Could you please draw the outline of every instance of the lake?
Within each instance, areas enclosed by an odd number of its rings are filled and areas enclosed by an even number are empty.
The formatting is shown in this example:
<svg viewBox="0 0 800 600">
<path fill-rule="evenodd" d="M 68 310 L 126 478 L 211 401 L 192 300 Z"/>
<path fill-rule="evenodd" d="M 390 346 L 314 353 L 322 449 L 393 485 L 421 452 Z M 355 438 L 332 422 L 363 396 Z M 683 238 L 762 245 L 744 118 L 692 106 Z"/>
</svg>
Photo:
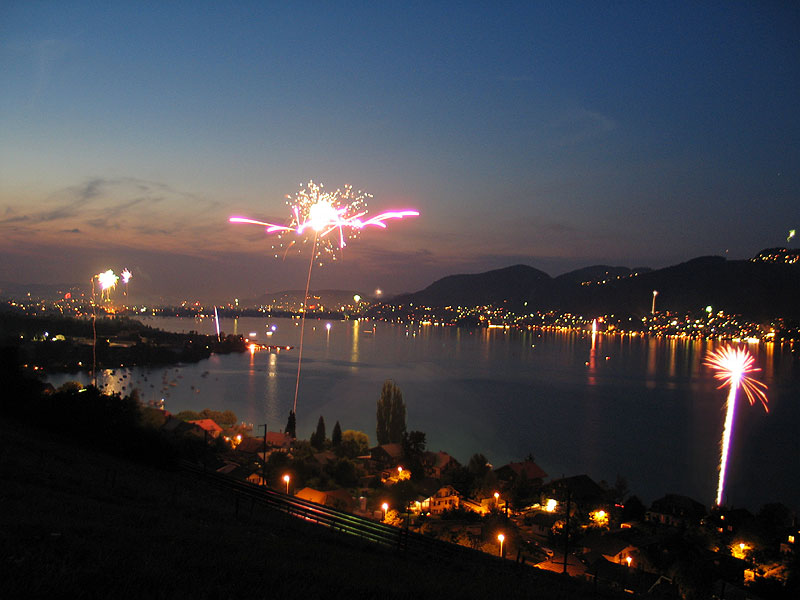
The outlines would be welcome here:
<svg viewBox="0 0 800 600">
<path fill-rule="evenodd" d="M 683 493 L 709 506 L 714 504 L 726 395 L 703 362 L 713 342 L 584 333 L 396 325 L 378 322 L 308 320 L 305 325 L 303 356 L 297 404 L 297 436 L 308 439 L 323 415 L 329 436 L 337 419 L 343 429 L 364 430 L 375 444 L 376 406 L 384 380 L 392 378 L 401 390 L 407 407 L 407 429 L 426 432 L 428 450 L 446 450 L 465 465 L 473 453 L 483 453 L 495 467 L 532 455 L 551 478 L 585 473 L 613 484 L 619 474 L 646 504 L 666 493 Z M 284 428 L 294 401 L 301 327 L 299 319 L 221 318 L 222 333 L 254 334 L 259 343 L 295 347 L 285 350 L 214 356 L 200 363 L 156 369 L 116 369 L 98 373 L 98 384 L 124 394 L 137 387 L 144 401 L 164 400 L 169 412 L 207 408 L 234 411 L 241 420 L 275 430 Z M 739 397 L 726 485 L 726 503 L 756 511 L 766 502 L 780 502 L 800 509 L 800 358 L 787 345 L 750 344 L 768 388 L 770 412 Z M 216 332 L 214 319 L 144 318 L 145 324 L 171 331 Z M 74 378 L 87 384 L 87 375 L 51 375 L 54 386 Z"/>
</svg>

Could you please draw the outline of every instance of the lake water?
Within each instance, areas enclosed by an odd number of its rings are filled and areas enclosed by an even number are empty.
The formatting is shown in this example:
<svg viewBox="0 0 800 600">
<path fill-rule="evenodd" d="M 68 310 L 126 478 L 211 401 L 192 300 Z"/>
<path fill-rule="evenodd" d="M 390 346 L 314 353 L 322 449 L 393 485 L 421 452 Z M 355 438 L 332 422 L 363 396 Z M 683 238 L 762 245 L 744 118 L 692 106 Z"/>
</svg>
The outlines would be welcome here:
<svg viewBox="0 0 800 600">
<path fill-rule="evenodd" d="M 631 491 L 648 503 L 666 493 L 686 494 L 709 506 L 714 502 L 726 395 L 703 362 L 712 343 L 571 332 L 527 332 L 510 330 L 398 325 L 368 322 L 306 321 L 297 411 L 297 437 L 308 438 L 323 415 L 329 436 L 337 419 L 343 429 L 363 430 L 375 444 L 376 406 L 384 380 L 393 379 L 404 394 L 408 428 L 426 432 L 428 450 L 445 450 L 465 464 L 473 453 L 483 453 L 495 467 L 532 455 L 551 478 L 585 473 L 613 484 L 618 474 L 626 478 Z M 255 334 L 260 343 L 295 347 L 291 350 L 214 356 L 197 364 L 157 369 L 118 369 L 99 374 L 98 383 L 125 394 L 137 386 L 144 401 L 164 399 L 168 410 L 231 409 L 244 422 L 269 425 L 270 431 L 284 428 L 294 400 L 301 326 L 298 319 L 221 319 L 223 333 Z M 800 359 L 786 346 L 763 344 L 749 346 L 763 370 L 758 377 L 769 386 L 770 413 L 739 398 L 726 486 L 726 503 L 756 511 L 766 502 L 780 502 L 800 509 Z M 214 319 L 147 318 L 144 323 L 167 330 L 215 333 Z M 87 383 L 86 375 L 60 375 L 49 378 L 55 386 L 73 378 Z M 277 327 L 270 337 L 265 334 L 271 326 Z"/>
</svg>

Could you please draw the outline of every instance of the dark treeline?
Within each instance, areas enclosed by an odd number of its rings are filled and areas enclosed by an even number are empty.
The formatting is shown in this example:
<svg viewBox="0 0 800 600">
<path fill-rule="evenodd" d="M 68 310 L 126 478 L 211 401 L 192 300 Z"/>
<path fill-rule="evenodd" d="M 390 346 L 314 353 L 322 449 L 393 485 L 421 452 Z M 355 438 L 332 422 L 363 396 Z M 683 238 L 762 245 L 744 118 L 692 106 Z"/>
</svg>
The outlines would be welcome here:
<svg viewBox="0 0 800 600">
<path fill-rule="evenodd" d="M 92 319 L 79 319 L 54 315 L 30 316 L 8 311 L 0 311 L 0 344 L 19 347 L 20 363 L 37 365 L 48 372 L 61 371 L 74 372 L 91 369 L 94 359 L 98 368 L 126 366 L 141 366 L 199 362 L 214 353 L 244 352 L 246 348 L 243 337 L 230 335 L 218 340 L 216 336 L 205 335 L 194 332 L 184 333 L 167 332 L 144 325 L 136 320 L 123 317 L 99 317 L 93 325 Z M 95 335 L 96 330 L 95 359 L 91 342 Z M 65 339 L 56 338 L 58 334 Z"/>
<path fill-rule="evenodd" d="M 167 438 L 158 429 L 147 425 L 149 411 L 155 410 L 141 405 L 135 392 L 127 396 L 116 394 L 103 394 L 96 387 L 63 386 L 59 390 L 23 372 L 19 364 L 19 348 L 4 345 L 0 350 L 0 416 L 18 420 L 79 444 L 138 461 L 161 466 L 167 465 L 177 457 L 195 459 L 203 454 L 206 445 L 202 439 L 180 438 Z"/>
</svg>

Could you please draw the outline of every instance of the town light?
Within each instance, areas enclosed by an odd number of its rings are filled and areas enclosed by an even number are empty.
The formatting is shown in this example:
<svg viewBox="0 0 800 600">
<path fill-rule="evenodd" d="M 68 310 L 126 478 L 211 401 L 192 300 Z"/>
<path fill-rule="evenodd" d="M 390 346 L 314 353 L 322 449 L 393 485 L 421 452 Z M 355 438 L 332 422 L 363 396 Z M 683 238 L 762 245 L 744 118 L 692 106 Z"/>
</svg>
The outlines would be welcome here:
<svg viewBox="0 0 800 600">
<path fill-rule="evenodd" d="M 629 556 L 627 557 L 626 558 L 627 566 L 629 567 L 631 566 L 632 558 L 633 557 Z"/>
<path fill-rule="evenodd" d="M 389 507 L 388 503 L 384 502 L 381 506 L 382 509 L 384 514 L 383 515 L 383 519 L 385 522 L 386 518 L 386 515 Z"/>
<path fill-rule="evenodd" d="M 283 479 L 286 485 L 286 493 L 288 496 L 289 492 L 289 488 L 290 476 L 287 474 L 286 473 L 283 477 Z"/>
<path fill-rule="evenodd" d="M 503 555 L 503 545 L 505 537 L 504 534 L 500 533 L 501 534 L 498 534 L 497 538 L 500 544 L 499 551 L 499 556 L 502 557 Z"/>
</svg>

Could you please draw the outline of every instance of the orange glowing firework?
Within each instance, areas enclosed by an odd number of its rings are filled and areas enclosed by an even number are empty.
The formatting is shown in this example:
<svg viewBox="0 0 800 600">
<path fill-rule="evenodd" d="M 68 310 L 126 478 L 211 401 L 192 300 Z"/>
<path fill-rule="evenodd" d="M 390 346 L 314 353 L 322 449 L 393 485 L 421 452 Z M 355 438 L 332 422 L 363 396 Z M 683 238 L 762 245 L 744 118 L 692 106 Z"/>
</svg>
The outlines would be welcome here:
<svg viewBox="0 0 800 600">
<path fill-rule="evenodd" d="M 728 456 L 733 430 L 737 390 L 741 387 L 744 391 L 751 405 L 755 404 L 757 399 L 768 413 L 768 408 L 766 393 L 767 386 L 748 375 L 762 370 L 754 366 L 756 361 L 746 349 L 727 346 L 708 354 L 705 364 L 715 370 L 714 377 L 722 382 L 718 389 L 729 387 L 726 405 L 726 416 L 721 445 L 721 453 L 718 486 L 716 500 L 717 507 L 721 505 L 723 495 Z"/>
<path fill-rule="evenodd" d="M 111 269 L 96 275 L 101 291 L 101 299 L 104 292 L 106 295 L 106 299 L 110 300 L 110 290 L 114 288 L 119 278 Z"/>
<path fill-rule="evenodd" d="M 228 220 L 233 223 L 246 223 L 264 226 L 267 233 L 278 233 L 278 247 L 288 250 L 297 240 L 292 238 L 285 244 L 285 236 L 301 236 L 309 230 L 314 232 L 314 256 L 320 261 L 324 253 L 336 260 L 336 250 L 344 248 L 348 239 L 355 238 L 363 228 L 370 226 L 385 228 L 387 220 L 420 215 L 416 210 L 406 210 L 385 212 L 370 218 L 366 218 L 367 212 L 366 201 L 373 196 L 361 191 L 354 192 L 350 185 L 331 193 L 323 191 L 323 186 L 310 181 L 306 187 L 297 192 L 294 197 L 287 196 L 287 204 L 291 209 L 291 217 L 288 225 L 281 225 L 240 217 L 232 217 Z M 305 237 L 301 242 L 306 243 L 309 239 Z M 331 233 L 336 233 L 336 237 L 330 237 Z"/>
</svg>

